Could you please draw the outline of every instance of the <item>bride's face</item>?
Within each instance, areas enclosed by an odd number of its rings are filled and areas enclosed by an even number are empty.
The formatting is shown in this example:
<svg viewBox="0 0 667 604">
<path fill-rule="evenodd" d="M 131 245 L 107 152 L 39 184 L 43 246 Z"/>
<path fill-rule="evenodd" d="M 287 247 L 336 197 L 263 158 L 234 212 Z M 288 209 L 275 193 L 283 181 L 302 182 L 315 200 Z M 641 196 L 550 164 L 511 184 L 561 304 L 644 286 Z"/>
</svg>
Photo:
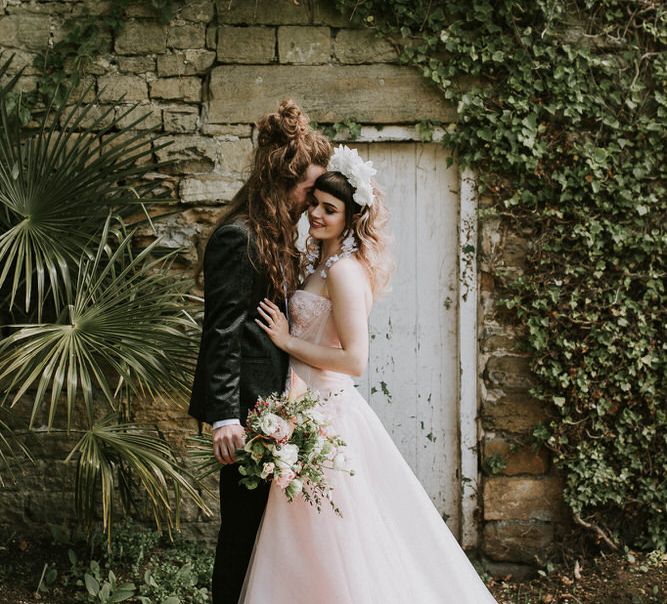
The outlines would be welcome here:
<svg viewBox="0 0 667 604">
<path fill-rule="evenodd" d="M 323 241 L 340 238 L 345 228 L 345 203 L 331 194 L 315 189 L 309 197 L 308 213 L 308 217 L 310 225 L 309 234 L 315 239 Z"/>
</svg>

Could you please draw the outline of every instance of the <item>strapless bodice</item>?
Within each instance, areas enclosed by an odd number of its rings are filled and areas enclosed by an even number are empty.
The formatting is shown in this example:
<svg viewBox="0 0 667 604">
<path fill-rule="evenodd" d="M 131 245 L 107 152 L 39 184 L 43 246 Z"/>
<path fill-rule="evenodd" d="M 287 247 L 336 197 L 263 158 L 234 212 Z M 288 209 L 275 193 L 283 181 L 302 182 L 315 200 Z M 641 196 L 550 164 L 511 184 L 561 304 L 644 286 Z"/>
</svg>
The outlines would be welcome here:
<svg viewBox="0 0 667 604">
<path fill-rule="evenodd" d="M 341 347 L 332 315 L 332 303 L 330 299 L 306 290 L 296 290 L 289 302 L 290 320 L 290 331 L 291 335 L 318 345 L 337 348 Z M 353 387 L 352 377 L 344 373 L 312 367 L 294 358 L 290 358 L 290 366 L 308 386 L 320 392 L 323 396 L 327 396 L 334 392 Z"/>
<path fill-rule="evenodd" d="M 309 332 L 314 331 L 313 327 L 316 320 L 320 322 L 327 319 L 324 315 L 330 312 L 332 304 L 330 299 L 306 290 L 296 290 L 290 300 L 289 306 L 290 314 L 290 333 L 295 336 L 306 339 Z"/>
</svg>

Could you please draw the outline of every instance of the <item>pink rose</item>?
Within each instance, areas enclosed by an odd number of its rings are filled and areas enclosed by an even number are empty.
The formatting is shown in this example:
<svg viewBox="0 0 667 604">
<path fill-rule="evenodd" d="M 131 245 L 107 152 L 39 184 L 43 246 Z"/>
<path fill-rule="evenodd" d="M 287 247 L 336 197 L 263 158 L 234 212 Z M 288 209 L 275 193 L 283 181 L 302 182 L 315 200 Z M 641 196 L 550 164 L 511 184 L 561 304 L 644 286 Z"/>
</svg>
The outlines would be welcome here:
<svg viewBox="0 0 667 604">
<path fill-rule="evenodd" d="M 275 430 L 271 436 L 273 438 L 277 441 L 287 441 L 293 433 L 294 429 L 294 425 L 290 422 L 287 421 L 280 417 Z"/>
<path fill-rule="evenodd" d="M 296 476 L 295 472 L 290 469 L 281 471 L 280 475 L 275 479 L 276 484 L 282 489 L 286 489 L 292 481 Z"/>
</svg>

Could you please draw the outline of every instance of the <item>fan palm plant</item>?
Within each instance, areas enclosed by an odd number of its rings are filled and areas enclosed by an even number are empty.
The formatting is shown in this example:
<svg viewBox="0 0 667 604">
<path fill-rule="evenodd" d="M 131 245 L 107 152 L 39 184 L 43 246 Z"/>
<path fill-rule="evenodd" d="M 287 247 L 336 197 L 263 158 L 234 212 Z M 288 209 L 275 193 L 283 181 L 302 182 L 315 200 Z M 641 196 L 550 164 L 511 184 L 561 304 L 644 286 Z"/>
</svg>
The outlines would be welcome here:
<svg viewBox="0 0 667 604">
<path fill-rule="evenodd" d="M 141 492 L 158 526 L 177 527 L 181 493 L 187 493 L 201 509 L 208 511 L 197 485 L 155 427 L 133 425 L 133 401 L 137 398 L 158 398 L 168 404 L 181 404 L 189 392 L 198 342 L 198 325 L 185 310 L 192 281 L 176 276 L 170 268 L 177 250 L 161 255 L 156 252 L 160 240 L 137 252 L 132 245 L 134 231 L 127 229 L 126 219 L 147 205 L 171 201 L 149 195 L 155 185 L 142 178 L 158 165 L 144 161 L 153 151 L 146 148 L 144 135 L 132 132 L 140 120 L 121 128 L 119 122 L 127 112 L 110 119 L 105 111 L 93 118 L 90 106 L 79 100 L 69 106 L 50 104 L 33 127 L 22 126 L 17 103 L 10 109 L 5 100 L 17 78 L 0 88 L 0 295 L 4 337 L 0 344 L 0 405 L 9 410 L 27 399 L 32 406 L 28 430 L 39 416 L 51 430 L 57 417 L 65 420 L 66 429 L 82 435 L 68 457 L 77 462 L 76 509 L 90 528 L 101 502 L 103 524 L 110 537 L 114 500 L 126 507 L 136 505 Z M 0 445 L 10 444 L 4 425 L 0 427 Z M 7 71 L 8 60 L 0 66 L 0 80 Z"/>
<path fill-rule="evenodd" d="M 132 130 L 147 116 L 143 115 L 121 129 L 118 124 L 134 107 L 130 106 L 123 114 L 112 117 L 113 105 L 95 114 L 95 103 L 84 103 L 86 91 L 70 106 L 48 106 L 35 126 L 28 128 L 23 126 L 15 111 L 9 111 L 5 102 L 0 103 L 0 218 L 0 289 L 11 280 L 10 310 L 19 290 L 23 290 L 25 312 L 36 301 L 40 320 L 48 280 L 55 305 L 67 302 L 72 292 L 70 266 L 75 264 L 112 207 L 122 217 L 134 212 L 157 183 L 140 179 L 142 175 L 156 168 L 151 163 L 137 161 L 151 156 L 153 150 L 145 147 L 145 134 Z M 37 296 L 33 302 L 32 289 L 36 282 Z M 10 58 L 3 66 L 6 72 Z"/>
</svg>

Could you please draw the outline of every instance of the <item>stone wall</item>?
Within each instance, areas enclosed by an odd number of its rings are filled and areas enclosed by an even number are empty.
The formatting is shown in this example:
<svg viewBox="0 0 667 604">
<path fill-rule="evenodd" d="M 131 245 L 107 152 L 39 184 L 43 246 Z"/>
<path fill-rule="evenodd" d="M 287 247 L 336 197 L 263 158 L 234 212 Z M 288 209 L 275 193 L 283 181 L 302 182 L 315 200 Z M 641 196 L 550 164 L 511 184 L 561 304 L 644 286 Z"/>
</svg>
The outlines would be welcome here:
<svg viewBox="0 0 667 604">
<path fill-rule="evenodd" d="M 534 449 L 532 435 L 535 426 L 549 418 L 548 408 L 529 395 L 529 390 L 536 382 L 529 370 L 528 355 L 521 347 L 520 339 L 523 329 L 510 321 L 506 313 L 494 307 L 495 285 L 492 272 L 497 268 L 516 274 L 525 270 L 525 259 L 530 250 L 530 233 L 517 233 L 500 219 L 486 219 L 480 223 L 480 282 L 479 335 L 480 410 L 483 432 L 481 446 L 481 463 L 483 472 L 482 523 L 482 552 L 495 563 L 490 566 L 498 572 L 521 572 L 520 564 L 530 565 L 546 558 L 566 519 L 561 496 L 563 481 L 552 466 L 547 451 Z M 487 205 L 489 201 L 481 198 L 480 207 Z"/>
<path fill-rule="evenodd" d="M 416 70 L 398 64 L 395 48 L 369 31 L 356 28 L 334 10 L 334 0 L 217 0 L 183 0 L 172 23 L 160 25 L 149 8 L 137 3 L 127 9 L 127 21 L 118 37 L 108 40 L 107 51 L 93 63 L 83 84 L 93 83 L 103 109 L 112 105 L 117 114 L 138 103 L 123 123 L 147 114 L 141 128 L 158 128 L 160 135 L 155 142 L 154 160 L 175 160 L 171 167 L 156 175 L 178 200 L 180 211 L 156 220 L 156 227 L 166 247 L 187 246 L 181 262 L 186 269 L 196 261 L 198 239 L 218 218 L 221 207 L 240 187 L 254 143 L 254 121 L 288 95 L 298 101 L 315 121 L 326 124 L 353 118 L 362 125 L 362 140 L 401 140 L 416 136 L 415 124 L 423 120 L 455 121 L 455 112 Z M 494 293 L 489 264 L 498 260 L 520 271 L 528 240 L 525 234 L 503 232 L 498 224 L 490 221 L 481 225 L 480 398 L 483 433 L 481 459 L 487 462 L 506 460 L 502 472 L 484 477 L 480 501 L 483 554 L 498 564 L 529 563 L 553 538 L 554 522 L 558 520 L 560 484 L 545 454 L 531 451 L 527 436 L 546 413 L 527 393 L 531 380 L 525 356 L 517 347 L 515 331 L 493 309 Z M 105 9 L 107 3 L 94 0 L 0 0 L 0 49 L 16 53 L 14 68 L 27 67 L 20 85 L 27 91 L 35 87 L 37 70 L 31 65 L 37 51 L 62 38 L 65 19 Z M 52 472 L 54 464 L 61 469 L 64 446 L 58 446 L 59 435 L 43 438 L 37 465 L 17 488 L 0 489 L 0 515 L 14 525 L 38 528 L 55 506 L 63 509 L 72 492 L 72 470 Z M 192 429 L 192 422 L 182 411 L 142 406 L 139 421 L 160 417 L 160 427 L 177 443 Z M 209 522 L 195 510 L 186 510 L 186 520 L 191 531 L 212 536 L 218 521 Z M 146 229 L 141 233 L 146 242 L 155 236 Z M 157 150 L 157 145 L 169 141 L 171 145 Z"/>
</svg>

